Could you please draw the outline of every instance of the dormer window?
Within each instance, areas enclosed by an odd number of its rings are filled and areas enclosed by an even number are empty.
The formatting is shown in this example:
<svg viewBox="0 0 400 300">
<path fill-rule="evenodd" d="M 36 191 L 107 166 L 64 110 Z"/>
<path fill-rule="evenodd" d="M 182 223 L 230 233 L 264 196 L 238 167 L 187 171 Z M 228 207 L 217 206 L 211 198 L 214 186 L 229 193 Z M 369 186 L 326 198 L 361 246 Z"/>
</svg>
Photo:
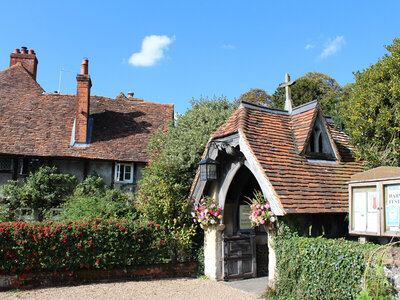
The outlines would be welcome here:
<svg viewBox="0 0 400 300">
<path fill-rule="evenodd" d="M 309 152 L 316 153 L 324 153 L 322 138 L 321 134 L 321 130 L 319 126 L 316 126 L 313 131 L 310 137 L 309 150 Z"/>
<path fill-rule="evenodd" d="M 117 163 L 115 167 L 115 182 L 124 183 L 133 183 L 134 175 L 134 170 L 133 163 Z"/>
<path fill-rule="evenodd" d="M 329 140 L 327 129 L 324 124 L 320 115 L 318 115 L 315 121 L 314 126 L 310 135 L 307 147 L 306 153 L 305 153 L 307 157 L 312 158 L 326 160 L 335 160 L 336 158 L 330 139 Z"/>
</svg>

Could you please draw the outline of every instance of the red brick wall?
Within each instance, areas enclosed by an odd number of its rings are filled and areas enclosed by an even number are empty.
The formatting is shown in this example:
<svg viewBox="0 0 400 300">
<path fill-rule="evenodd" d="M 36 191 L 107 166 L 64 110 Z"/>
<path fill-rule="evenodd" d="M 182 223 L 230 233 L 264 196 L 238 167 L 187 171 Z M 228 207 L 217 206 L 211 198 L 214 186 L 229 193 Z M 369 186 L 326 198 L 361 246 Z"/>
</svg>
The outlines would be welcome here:
<svg viewBox="0 0 400 300">
<path fill-rule="evenodd" d="M 85 74 L 77 74 L 77 112 L 75 132 L 75 141 L 78 143 L 86 143 L 87 139 L 88 124 L 90 104 L 89 102 L 90 96 L 91 80 L 89 75 Z"/>
<path fill-rule="evenodd" d="M 189 277 L 196 277 L 196 263 L 182 263 L 178 264 L 164 264 L 149 266 L 139 266 L 135 268 L 124 270 L 119 269 L 115 270 L 102 270 L 98 269 L 90 270 L 83 270 L 71 273 L 67 272 L 43 272 L 9 275 L 0 274 L 0 291 L 4 291 L 14 289 L 27 289 L 43 287 L 66 285 L 75 285 L 98 282 L 107 282 L 129 280 L 144 280 L 168 278 Z"/>
</svg>

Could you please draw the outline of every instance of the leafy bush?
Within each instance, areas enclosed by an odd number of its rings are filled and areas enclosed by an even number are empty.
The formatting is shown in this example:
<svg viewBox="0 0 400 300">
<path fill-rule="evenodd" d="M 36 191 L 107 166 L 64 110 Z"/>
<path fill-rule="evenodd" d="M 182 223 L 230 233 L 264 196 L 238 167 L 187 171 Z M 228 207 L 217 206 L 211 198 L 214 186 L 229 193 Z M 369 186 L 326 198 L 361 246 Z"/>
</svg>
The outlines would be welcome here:
<svg viewBox="0 0 400 300">
<path fill-rule="evenodd" d="M 9 181 L 10 183 L 3 186 L 1 192 L 4 196 L 3 202 L 3 208 L 1 212 L 2 215 L 1 220 L 17 220 L 23 209 L 33 210 L 34 214 L 36 220 L 43 220 L 44 216 L 51 208 L 59 206 L 68 196 L 72 194 L 76 184 L 76 177 L 66 174 L 61 174 L 57 172 L 57 168 L 47 166 L 45 167 L 41 167 L 34 173 L 30 173 L 23 185 L 17 181 Z"/>
<path fill-rule="evenodd" d="M 360 244 L 350 241 L 346 241 L 342 239 L 326 239 L 321 237 L 313 238 L 300 237 L 295 233 L 291 232 L 287 226 L 283 224 L 280 228 L 274 239 L 277 262 L 277 270 L 278 276 L 275 288 L 275 297 L 281 299 L 281 298 L 292 299 L 354 299 L 360 293 L 364 275 L 367 265 L 367 261 L 371 254 L 378 246 L 370 244 Z M 373 260 L 369 266 L 373 269 L 378 264 Z"/>
<path fill-rule="evenodd" d="M 127 219 L 132 220 L 136 219 L 136 211 L 128 194 L 120 190 L 112 189 L 105 185 L 103 180 L 101 177 L 93 176 L 88 176 L 82 183 L 78 184 L 74 192 L 74 194 L 63 206 L 64 209 L 60 215 L 62 219 L 74 220 L 100 218 L 103 219 Z"/>
<path fill-rule="evenodd" d="M 26 223 L 22 222 L 0 223 L 0 273 L 10 274 L 31 271 L 67 271 L 71 272 L 82 269 L 100 268 L 104 269 L 121 268 L 143 264 L 150 264 L 164 262 L 169 258 L 169 239 L 165 233 L 165 229 L 159 225 L 151 223 L 126 222 L 125 220 L 104 220 L 97 219 L 86 222 L 60 222 Z"/>
<path fill-rule="evenodd" d="M 190 101 L 192 106 L 184 115 L 176 114 L 175 123 L 169 124 L 166 134 L 158 132 L 152 136 L 147 149 L 150 156 L 150 162 L 143 172 L 143 177 L 139 184 L 136 195 L 136 207 L 142 217 L 156 223 L 164 224 L 171 235 L 175 237 L 175 243 L 171 250 L 174 258 L 179 259 L 184 255 L 189 255 L 192 247 L 192 238 L 195 232 L 195 227 L 190 216 L 187 212 L 187 199 L 197 168 L 209 136 L 231 115 L 235 108 L 225 97 L 211 99 L 205 98 Z"/>
</svg>

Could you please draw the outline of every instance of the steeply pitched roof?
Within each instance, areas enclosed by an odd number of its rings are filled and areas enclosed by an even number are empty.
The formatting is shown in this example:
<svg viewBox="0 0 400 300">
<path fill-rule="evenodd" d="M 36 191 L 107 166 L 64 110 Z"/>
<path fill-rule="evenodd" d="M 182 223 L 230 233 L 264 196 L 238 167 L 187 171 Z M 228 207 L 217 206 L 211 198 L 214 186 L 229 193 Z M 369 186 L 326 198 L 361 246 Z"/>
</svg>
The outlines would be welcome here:
<svg viewBox="0 0 400 300">
<path fill-rule="evenodd" d="M 36 156 L 71 157 L 124 161 L 148 161 L 148 156 L 144 151 L 152 133 L 157 130 L 166 130 L 167 123 L 173 119 L 173 104 L 162 104 L 140 101 L 131 101 L 124 99 L 114 99 L 98 96 L 90 96 L 90 116 L 94 121 L 90 148 L 75 148 L 70 146 L 72 130 L 76 113 L 76 96 L 63 94 L 46 94 L 22 65 L 18 64 L 0 72 L 0 154 L 12 154 Z"/>
<path fill-rule="evenodd" d="M 342 132 L 336 130 L 331 122 L 327 122 L 327 126 L 339 152 L 340 161 L 333 162 L 325 161 L 309 160 L 301 153 L 306 145 L 307 136 L 317 114 L 318 104 L 314 102 L 294 110 L 290 116 L 286 111 L 271 109 L 247 103 L 243 103 L 227 122 L 220 127 L 213 135 L 213 139 L 218 138 L 239 132 L 248 145 L 266 177 L 272 185 L 284 210 L 288 213 L 311 213 L 334 212 L 347 212 L 348 200 L 347 182 L 352 174 L 362 171 L 362 166 L 351 157 L 351 148 L 347 136 Z"/>
</svg>

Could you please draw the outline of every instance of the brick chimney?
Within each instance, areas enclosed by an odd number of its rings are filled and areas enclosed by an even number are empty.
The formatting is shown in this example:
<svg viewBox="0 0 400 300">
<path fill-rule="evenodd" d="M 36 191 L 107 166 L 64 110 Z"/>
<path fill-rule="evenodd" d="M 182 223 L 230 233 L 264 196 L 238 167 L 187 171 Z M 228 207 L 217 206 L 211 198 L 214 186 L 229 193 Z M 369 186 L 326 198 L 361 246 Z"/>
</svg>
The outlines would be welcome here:
<svg viewBox="0 0 400 300">
<path fill-rule="evenodd" d="M 77 100 L 75 134 L 75 143 L 88 143 L 88 123 L 89 119 L 90 97 L 90 90 L 92 85 L 90 75 L 88 75 L 88 59 L 83 59 L 81 66 L 81 74 L 78 74 L 76 78 L 77 80 Z"/>
<path fill-rule="evenodd" d="M 28 51 L 26 47 L 21 47 L 21 50 L 17 49 L 13 50 L 15 52 L 10 54 L 10 67 L 18 63 L 19 62 L 29 71 L 35 80 L 36 80 L 37 69 L 38 61 L 35 53 L 32 49 Z"/>
</svg>

